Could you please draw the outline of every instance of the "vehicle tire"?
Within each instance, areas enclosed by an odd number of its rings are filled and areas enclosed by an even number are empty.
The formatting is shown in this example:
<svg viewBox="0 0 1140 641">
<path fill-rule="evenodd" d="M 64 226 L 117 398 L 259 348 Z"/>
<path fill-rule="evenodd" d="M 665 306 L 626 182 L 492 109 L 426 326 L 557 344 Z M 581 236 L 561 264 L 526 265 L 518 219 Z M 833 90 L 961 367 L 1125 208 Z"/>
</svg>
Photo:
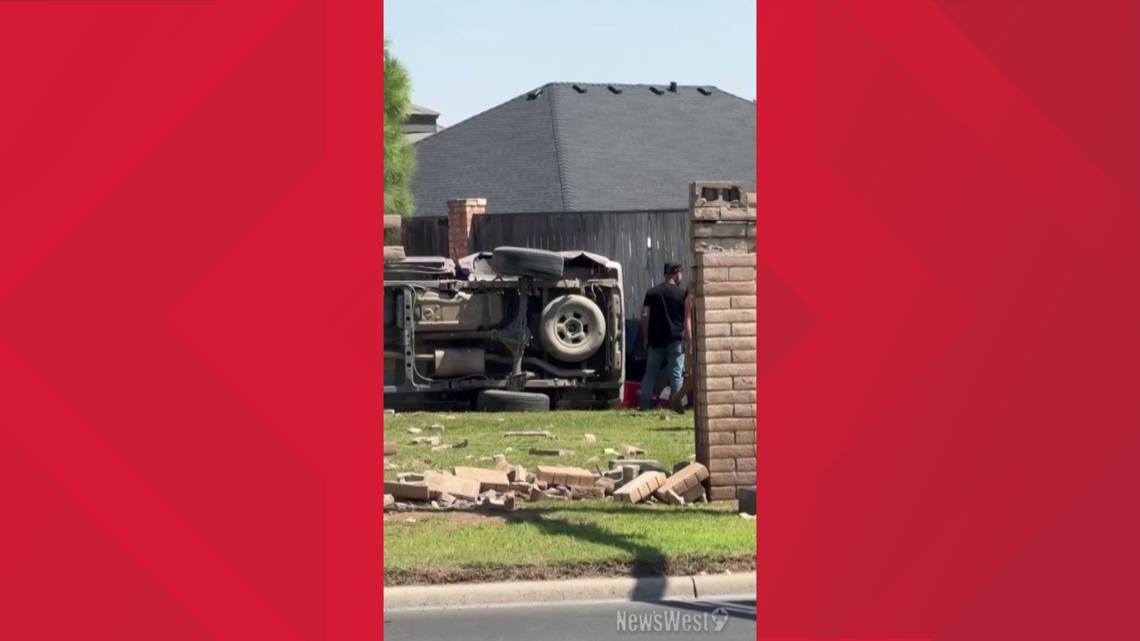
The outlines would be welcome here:
<svg viewBox="0 0 1140 641">
<path fill-rule="evenodd" d="M 581 362 L 593 356 L 604 343 L 606 336 L 606 326 L 605 317 L 599 306 L 590 299 L 581 295 L 571 294 L 558 297 L 551 301 L 542 312 L 540 323 L 540 339 L 547 355 L 566 362 Z"/>
<path fill-rule="evenodd" d="M 541 393 L 518 392 L 502 390 L 484 390 L 478 394 L 476 401 L 477 411 L 496 412 L 549 411 L 550 407 L 550 397 Z"/>
<path fill-rule="evenodd" d="M 562 278 L 564 271 L 564 261 L 562 256 L 555 252 L 537 249 L 505 246 L 496 248 L 492 253 L 491 266 L 497 274 L 512 276 L 524 276 L 544 278 Z"/>
<path fill-rule="evenodd" d="M 620 388 L 612 390 L 608 390 L 603 392 L 599 392 L 597 396 L 602 409 L 616 409 L 620 408 L 622 401 L 622 390 Z"/>
</svg>

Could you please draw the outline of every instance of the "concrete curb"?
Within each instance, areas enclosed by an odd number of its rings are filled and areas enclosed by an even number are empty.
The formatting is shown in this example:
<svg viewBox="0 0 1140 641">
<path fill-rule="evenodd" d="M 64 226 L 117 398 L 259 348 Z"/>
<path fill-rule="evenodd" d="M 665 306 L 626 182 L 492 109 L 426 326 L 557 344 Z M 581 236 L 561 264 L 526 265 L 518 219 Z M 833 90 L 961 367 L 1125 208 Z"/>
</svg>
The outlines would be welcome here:
<svg viewBox="0 0 1140 641">
<path fill-rule="evenodd" d="M 384 587 L 384 610 L 459 607 L 487 605 L 525 604 L 577 601 L 644 601 L 706 599 L 718 596 L 753 594 L 756 588 L 756 573 L 731 574 L 670 577 L 572 579 L 548 581 L 525 581 L 494 583 L 470 583 L 424 586 Z"/>
<path fill-rule="evenodd" d="M 691 577 L 694 585 L 694 597 L 700 599 L 706 599 L 719 596 L 746 594 L 756 594 L 756 572 L 747 573 L 696 575 Z"/>
</svg>

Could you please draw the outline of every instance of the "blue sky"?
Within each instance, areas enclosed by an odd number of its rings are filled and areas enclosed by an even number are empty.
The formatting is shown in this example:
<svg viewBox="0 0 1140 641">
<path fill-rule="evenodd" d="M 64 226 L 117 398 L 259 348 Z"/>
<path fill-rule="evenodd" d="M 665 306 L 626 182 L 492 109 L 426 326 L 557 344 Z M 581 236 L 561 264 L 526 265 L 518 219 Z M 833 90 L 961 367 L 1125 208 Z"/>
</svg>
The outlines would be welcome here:
<svg viewBox="0 0 1140 641">
<path fill-rule="evenodd" d="M 547 82 L 562 81 L 713 85 L 747 99 L 755 98 L 755 0 L 384 0 L 384 30 L 393 52 L 407 67 L 413 82 L 413 102 L 441 112 L 440 123 L 449 126 Z"/>
</svg>

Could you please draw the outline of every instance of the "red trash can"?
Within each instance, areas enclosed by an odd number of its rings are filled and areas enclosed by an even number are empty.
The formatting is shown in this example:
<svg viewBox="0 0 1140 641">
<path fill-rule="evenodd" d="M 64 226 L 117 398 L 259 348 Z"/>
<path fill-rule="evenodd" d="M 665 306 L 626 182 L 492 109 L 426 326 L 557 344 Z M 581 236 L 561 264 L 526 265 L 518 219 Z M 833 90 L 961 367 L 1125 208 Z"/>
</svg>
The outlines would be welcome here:
<svg viewBox="0 0 1140 641">
<path fill-rule="evenodd" d="M 639 398 L 641 387 L 640 382 L 630 381 L 624 382 L 622 408 L 627 409 L 637 409 L 639 405 Z"/>
</svg>

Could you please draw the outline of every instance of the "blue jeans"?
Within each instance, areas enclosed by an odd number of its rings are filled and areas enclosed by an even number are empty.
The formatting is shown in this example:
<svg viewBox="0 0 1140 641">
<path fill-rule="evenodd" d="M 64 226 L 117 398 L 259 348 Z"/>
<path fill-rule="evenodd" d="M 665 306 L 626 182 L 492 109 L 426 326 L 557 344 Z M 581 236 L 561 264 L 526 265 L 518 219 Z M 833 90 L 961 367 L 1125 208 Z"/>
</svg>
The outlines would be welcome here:
<svg viewBox="0 0 1140 641">
<path fill-rule="evenodd" d="M 639 407 L 643 410 L 652 408 L 652 396 L 663 366 L 667 367 L 670 383 L 671 393 L 676 394 L 683 384 L 684 364 L 683 342 L 679 341 L 662 348 L 649 347 L 645 372 L 640 392 Z"/>
</svg>

